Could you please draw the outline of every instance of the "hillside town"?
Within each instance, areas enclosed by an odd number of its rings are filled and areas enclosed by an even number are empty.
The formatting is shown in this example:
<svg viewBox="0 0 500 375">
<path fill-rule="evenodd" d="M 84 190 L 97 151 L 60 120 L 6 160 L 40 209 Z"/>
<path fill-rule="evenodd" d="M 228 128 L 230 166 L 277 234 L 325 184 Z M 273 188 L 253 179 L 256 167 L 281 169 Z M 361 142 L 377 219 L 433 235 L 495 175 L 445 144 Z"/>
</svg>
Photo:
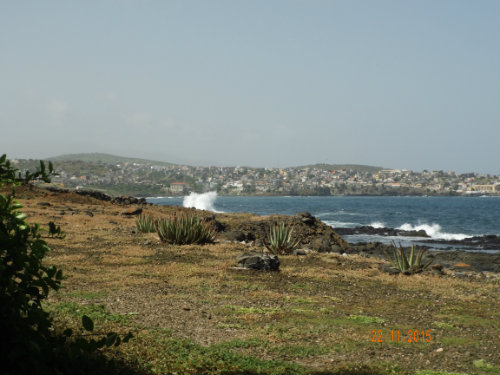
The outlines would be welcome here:
<svg viewBox="0 0 500 375">
<path fill-rule="evenodd" d="M 410 170 L 390 169 L 355 165 L 345 166 L 317 165 L 301 167 L 279 168 L 223 167 L 197 167 L 193 166 L 130 162 L 58 161 L 54 162 L 57 175 L 52 180 L 53 184 L 67 188 L 100 190 L 113 194 L 128 194 L 138 196 L 168 196 L 183 195 L 193 192 L 217 191 L 221 195 L 475 195 L 500 195 L 500 176 L 496 176 L 473 173 L 458 174 L 454 172 L 430 171 L 415 172 Z M 35 160 L 13 160 L 19 169 L 34 169 Z"/>
</svg>

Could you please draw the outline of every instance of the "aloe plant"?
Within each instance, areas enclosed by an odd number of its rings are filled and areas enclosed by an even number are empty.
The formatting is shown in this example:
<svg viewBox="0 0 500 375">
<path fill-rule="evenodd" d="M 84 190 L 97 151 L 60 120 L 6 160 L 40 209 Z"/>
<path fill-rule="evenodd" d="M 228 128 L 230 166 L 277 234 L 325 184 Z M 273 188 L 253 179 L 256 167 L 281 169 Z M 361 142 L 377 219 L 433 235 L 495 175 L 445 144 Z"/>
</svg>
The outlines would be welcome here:
<svg viewBox="0 0 500 375">
<path fill-rule="evenodd" d="M 432 259 L 428 260 L 424 265 L 422 262 L 423 256 L 426 251 L 425 247 L 417 250 L 417 248 L 414 244 L 411 248 L 409 256 L 408 257 L 404 250 L 400 245 L 399 247 L 393 246 L 392 249 L 392 257 L 388 254 L 389 259 L 395 267 L 398 270 L 403 273 L 413 273 L 420 272 L 424 270 L 429 267 L 433 260 Z"/>
<path fill-rule="evenodd" d="M 162 242 L 173 244 L 201 244 L 212 243 L 215 241 L 216 233 L 215 229 L 209 224 L 203 221 L 198 217 L 193 215 L 191 216 L 183 216 L 170 218 L 158 219 L 155 223 L 156 230 Z"/>
<path fill-rule="evenodd" d="M 264 239 L 264 245 L 271 253 L 276 254 L 288 254 L 292 252 L 298 245 L 301 239 L 297 238 L 293 238 L 293 227 L 288 226 L 283 223 L 280 223 L 270 228 L 266 239 Z"/>
<path fill-rule="evenodd" d="M 136 223 L 137 230 L 140 232 L 147 233 L 151 233 L 155 231 L 155 227 L 154 220 L 151 216 L 142 214 L 137 218 Z"/>
</svg>

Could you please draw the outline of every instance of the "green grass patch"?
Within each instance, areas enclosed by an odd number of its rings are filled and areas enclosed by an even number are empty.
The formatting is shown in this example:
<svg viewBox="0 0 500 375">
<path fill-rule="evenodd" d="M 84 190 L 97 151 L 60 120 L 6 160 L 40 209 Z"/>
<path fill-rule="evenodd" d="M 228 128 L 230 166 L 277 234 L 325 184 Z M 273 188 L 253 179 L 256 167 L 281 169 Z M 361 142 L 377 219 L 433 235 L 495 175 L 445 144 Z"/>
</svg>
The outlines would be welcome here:
<svg viewBox="0 0 500 375">
<path fill-rule="evenodd" d="M 110 321 L 116 323 L 128 323 L 130 319 L 133 314 L 124 315 L 122 314 L 116 314 L 109 312 L 103 304 L 95 305 L 96 304 L 80 305 L 74 302 L 62 302 L 57 304 L 48 306 L 48 310 L 52 312 L 70 315 L 71 316 L 79 316 L 86 315 L 93 320 L 98 321 Z"/>
<path fill-rule="evenodd" d="M 352 315 L 346 318 L 357 323 L 364 324 L 380 324 L 385 322 L 385 319 L 380 318 L 378 317 L 374 317 L 362 315 Z"/>
<path fill-rule="evenodd" d="M 151 332 L 138 340 L 144 355 L 148 358 L 147 370 L 157 374 L 175 373 L 184 374 L 222 374 L 226 373 L 255 374 L 289 374 L 304 375 L 308 373 L 307 369 L 294 363 L 281 360 L 264 360 L 248 355 L 233 352 L 232 349 L 249 348 L 262 344 L 259 339 L 239 340 L 234 340 L 205 347 L 187 339 L 173 338 Z"/>
<path fill-rule="evenodd" d="M 453 325 L 448 323 L 436 321 L 432 323 L 434 324 L 433 325 L 439 328 L 446 329 L 452 329 L 457 328 Z"/>
<path fill-rule="evenodd" d="M 474 359 L 473 364 L 475 368 L 480 369 L 487 373 L 496 374 L 500 373 L 500 368 L 499 366 L 495 366 L 487 362 L 483 359 L 478 359 L 480 360 L 475 360 Z"/>
<path fill-rule="evenodd" d="M 104 298 L 107 296 L 107 292 L 93 292 L 79 291 L 76 291 L 67 293 L 68 297 L 83 299 L 88 300 L 92 300 Z"/>
</svg>

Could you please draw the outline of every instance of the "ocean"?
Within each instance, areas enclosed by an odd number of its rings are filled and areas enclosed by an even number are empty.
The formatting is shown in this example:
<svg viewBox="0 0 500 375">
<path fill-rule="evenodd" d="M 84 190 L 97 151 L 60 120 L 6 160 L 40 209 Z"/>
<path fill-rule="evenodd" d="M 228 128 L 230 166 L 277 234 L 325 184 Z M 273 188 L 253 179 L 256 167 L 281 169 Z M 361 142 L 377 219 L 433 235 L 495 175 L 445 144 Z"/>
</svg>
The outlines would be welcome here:
<svg viewBox="0 0 500 375">
<path fill-rule="evenodd" d="M 214 191 L 203 194 L 194 194 L 184 197 L 165 197 L 147 198 L 148 202 L 163 205 L 175 205 L 228 213 L 248 212 L 260 215 L 278 214 L 291 215 L 306 211 L 334 228 L 352 228 L 362 226 L 385 227 L 407 230 L 417 230 L 424 229 L 433 240 L 461 240 L 473 236 L 500 235 L 500 197 L 432 197 L 366 197 L 338 196 L 316 197 L 276 197 L 218 196 Z M 418 243 L 421 238 L 399 238 L 369 235 L 345 236 L 349 242 L 371 241 L 390 242 L 395 241 L 405 244 Z"/>
</svg>

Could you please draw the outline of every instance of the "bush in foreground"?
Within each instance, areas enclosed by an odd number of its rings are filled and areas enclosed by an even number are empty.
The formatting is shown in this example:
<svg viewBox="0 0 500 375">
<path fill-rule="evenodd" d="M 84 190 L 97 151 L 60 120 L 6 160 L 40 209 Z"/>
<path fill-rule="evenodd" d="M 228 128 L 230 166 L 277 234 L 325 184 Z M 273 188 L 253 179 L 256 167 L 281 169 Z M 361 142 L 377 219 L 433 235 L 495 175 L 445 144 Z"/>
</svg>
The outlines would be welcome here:
<svg viewBox="0 0 500 375">
<path fill-rule="evenodd" d="M 27 172 L 23 177 L 7 160 L 6 155 L 1 155 L 0 160 L 0 187 L 11 186 L 12 194 L 0 194 L 0 352 L 3 358 L 0 362 L 0 373 L 5 374 L 48 374 L 83 373 L 82 363 L 90 363 L 86 355 L 94 352 L 99 348 L 106 346 L 117 345 L 130 339 L 132 335 L 128 334 L 123 338 L 113 332 L 108 333 L 106 337 L 96 340 L 73 334 L 72 330 L 66 329 L 62 335 L 55 335 L 51 316 L 42 308 L 42 302 L 48 297 L 50 290 L 59 290 L 63 276 L 62 271 L 56 267 L 44 264 L 43 259 L 51 249 L 40 234 L 41 229 L 38 224 L 30 224 L 25 221 L 27 216 L 18 210 L 23 206 L 14 200 L 16 186 L 39 179 L 49 183 L 53 168 L 51 163 L 47 171 L 44 163 L 40 161 L 40 169 L 33 173 Z M 58 226 L 51 222 L 49 226 L 49 236 L 64 239 L 64 234 Z M 82 319 L 83 328 L 91 333 L 94 328 L 93 320 L 84 315 Z M 100 364 L 105 364 L 107 360 L 99 360 Z"/>
</svg>

